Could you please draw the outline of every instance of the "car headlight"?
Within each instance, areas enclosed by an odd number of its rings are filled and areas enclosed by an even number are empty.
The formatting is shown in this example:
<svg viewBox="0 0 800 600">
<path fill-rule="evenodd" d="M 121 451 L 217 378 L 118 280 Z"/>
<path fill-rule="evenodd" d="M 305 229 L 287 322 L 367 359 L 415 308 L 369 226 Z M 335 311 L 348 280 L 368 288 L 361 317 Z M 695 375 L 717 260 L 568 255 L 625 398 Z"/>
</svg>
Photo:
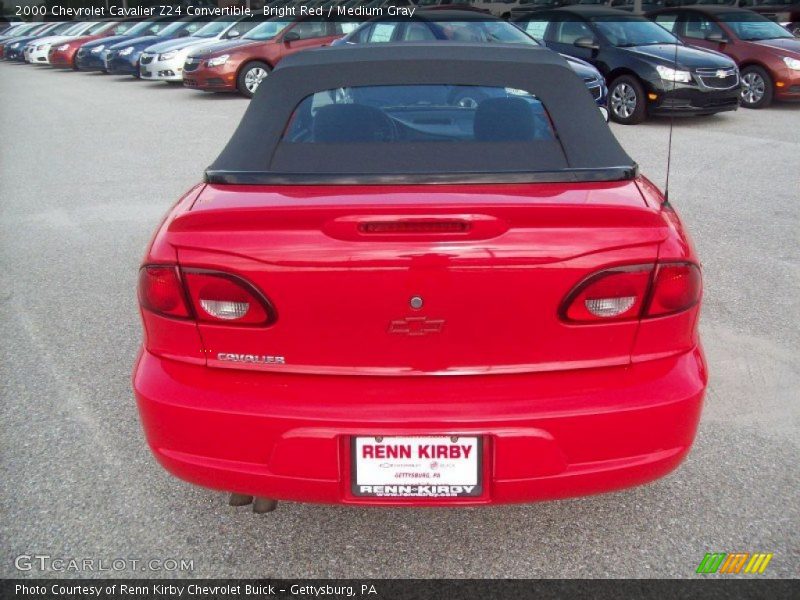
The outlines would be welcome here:
<svg viewBox="0 0 800 600">
<path fill-rule="evenodd" d="M 229 55 L 225 54 L 227 55 L 223 55 L 209 59 L 208 62 L 208 66 L 211 67 L 219 66 L 224 64 L 228 61 Z"/>
<path fill-rule="evenodd" d="M 177 51 L 170 51 L 159 55 L 159 59 L 160 61 L 169 60 L 173 58 L 177 55 Z"/>
<path fill-rule="evenodd" d="M 664 66 L 658 65 L 656 69 L 661 79 L 672 82 L 679 82 L 688 83 L 692 81 L 691 75 L 689 71 L 679 70 Z"/>
<path fill-rule="evenodd" d="M 20 45 L 20 43 L 13 43 L 10 47 L 11 49 L 15 49 L 19 47 Z"/>
<path fill-rule="evenodd" d="M 91 50 L 92 53 L 98 53 L 100 52 L 104 49 L 104 45 L 99 45 Z"/>
<path fill-rule="evenodd" d="M 119 53 L 120 56 L 125 56 L 129 55 L 133 52 L 134 48 L 132 45 L 121 50 Z"/>
<path fill-rule="evenodd" d="M 61 51 L 65 51 L 70 48 L 69 44 L 63 44 L 57 48 L 57 50 Z"/>
<path fill-rule="evenodd" d="M 787 67 L 793 70 L 800 70 L 800 60 L 794 58 L 788 57 L 783 57 L 783 60 Z"/>
</svg>

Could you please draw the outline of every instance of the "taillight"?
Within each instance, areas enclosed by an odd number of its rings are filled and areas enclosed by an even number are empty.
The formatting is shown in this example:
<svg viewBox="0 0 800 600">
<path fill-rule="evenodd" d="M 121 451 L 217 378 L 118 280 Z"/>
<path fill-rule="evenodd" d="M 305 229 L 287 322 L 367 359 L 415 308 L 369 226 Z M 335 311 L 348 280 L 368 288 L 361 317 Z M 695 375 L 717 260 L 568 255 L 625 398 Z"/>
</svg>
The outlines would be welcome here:
<svg viewBox="0 0 800 600">
<path fill-rule="evenodd" d="M 699 268 L 693 263 L 664 263 L 623 266 L 602 270 L 583 280 L 566 298 L 560 312 L 563 319 L 577 323 L 591 323 L 632 320 L 642 318 L 663 316 L 683 311 L 695 305 L 700 299 L 702 284 Z"/>
<path fill-rule="evenodd" d="M 660 264 L 656 275 L 650 300 L 648 305 L 647 316 L 661 316 L 682 311 L 695 305 L 700 299 L 702 288 L 702 280 L 699 268 L 695 264 L 689 263 Z"/>
<path fill-rule="evenodd" d="M 192 318 L 205 322 L 250 325 L 268 325 L 275 321 L 275 312 L 268 300 L 253 286 L 237 276 L 221 272 L 202 269 L 180 269 L 174 265 L 149 265 L 141 268 L 139 277 L 138 296 L 142 307 L 163 316 L 178 318 Z"/>
<path fill-rule="evenodd" d="M 165 266 L 151 265 L 140 268 L 138 287 L 138 295 L 140 304 L 146 309 L 165 316 L 181 318 L 188 318 L 190 314 L 186 305 L 185 296 L 179 278 L 176 266 L 172 265 Z"/>
<path fill-rule="evenodd" d="M 586 279 L 571 292 L 566 299 L 562 314 L 566 320 L 577 322 L 617 321 L 638 318 L 645 302 L 652 273 L 653 264 L 620 267 L 604 270 L 594 274 Z"/>
<path fill-rule="evenodd" d="M 198 320 L 206 322 L 251 325 L 266 325 L 274 321 L 274 311 L 267 300 L 251 285 L 242 279 L 230 274 L 198 269 L 186 269 L 182 271 L 188 294 Z"/>
</svg>

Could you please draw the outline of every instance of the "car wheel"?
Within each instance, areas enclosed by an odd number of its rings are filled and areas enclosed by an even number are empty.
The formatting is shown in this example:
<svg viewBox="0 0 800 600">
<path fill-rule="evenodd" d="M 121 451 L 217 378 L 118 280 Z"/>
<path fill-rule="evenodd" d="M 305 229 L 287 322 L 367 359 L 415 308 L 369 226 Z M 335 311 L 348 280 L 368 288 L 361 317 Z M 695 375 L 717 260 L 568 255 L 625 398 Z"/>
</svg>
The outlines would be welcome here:
<svg viewBox="0 0 800 600">
<path fill-rule="evenodd" d="M 771 77 L 762 67 L 752 65 L 743 69 L 741 73 L 742 84 L 741 97 L 741 103 L 743 107 L 757 109 L 763 108 L 771 104 L 773 95 L 773 83 Z"/>
<path fill-rule="evenodd" d="M 241 70 L 237 79 L 237 87 L 240 93 L 248 98 L 252 98 L 258 87 L 261 83 L 270 73 L 270 67 L 266 63 L 258 61 L 254 61 L 245 65 Z"/>
<path fill-rule="evenodd" d="M 641 123 L 646 117 L 645 94 L 642 85 L 635 77 L 628 75 L 623 75 L 614 80 L 609 87 L 609 97 L 608 102 L 611 119 L 618 123 L 629 125 Z"/>
</svg>

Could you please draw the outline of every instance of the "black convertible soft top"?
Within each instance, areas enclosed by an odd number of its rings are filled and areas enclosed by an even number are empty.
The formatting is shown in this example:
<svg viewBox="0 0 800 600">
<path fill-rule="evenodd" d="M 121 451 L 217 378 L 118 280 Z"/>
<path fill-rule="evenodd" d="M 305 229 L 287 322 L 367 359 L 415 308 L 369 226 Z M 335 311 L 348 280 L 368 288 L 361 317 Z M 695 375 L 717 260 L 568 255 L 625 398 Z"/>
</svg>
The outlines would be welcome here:
<svg viewBox="0 0 800 600">
<path fill-rule="evenodd" d="M 561 56 L 547 49 L 510 44 L 412 43 L 371 45 L 343 45 L 301 52 L 288 57 L 263 81 L 229 143 L 205 173 L 208 183 L 260 184 L 316 184 L 586 181 L 603 181 L 633 178 L 637 169 L 609 129 L 583 83 Z M 558 138 L 548 143 L 535 140 L 468 144 L 455 141 L 403 143 L 360 142 L 298 143 L 282 139 L 294 110 L 308 96 L 325 90 L 392 85 L 444 85 L 497 87 L 523 90 L 536 96 L 546 107 Z"/>
</svg>

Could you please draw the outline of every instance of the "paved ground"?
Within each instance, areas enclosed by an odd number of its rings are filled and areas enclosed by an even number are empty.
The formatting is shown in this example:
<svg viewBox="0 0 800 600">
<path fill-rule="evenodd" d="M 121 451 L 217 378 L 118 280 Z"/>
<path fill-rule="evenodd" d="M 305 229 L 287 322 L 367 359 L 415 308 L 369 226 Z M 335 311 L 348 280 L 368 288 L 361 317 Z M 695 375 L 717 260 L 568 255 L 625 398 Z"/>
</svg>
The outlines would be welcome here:
<svg viewBox="0 0 800 600">
<path fill-rule="evenodd" d="M 591 498 L 495 509 L 429 510 L 363 509 L 284 504 L 270 517 L 226 507 L 224 495 L 189 486 L 167 475 L 150 456 L 141 434 L 128 378 L 140 336 L 134 289 L 139 258 L 162 214 L 199 176 L 228 138 L 248 103 L 243 98 L 214 96 L 134 79 L 45 70 L 24 65 L 0 64 L 0 478 L 0 577 L 17 575 L 12 560 L 19 554 L 42 553 L 57 557 L 194 558 L 195 576 L 413 576 L 522 577 L 691 576 L 706 551 L 763 551 L 776 553 L 767 575 L 798 576 L 800 570 L 798 412 L 800 380 L 800 219 L 800 106 L 786 106 L 676 122 L 671 196 L 692 230 L 705 266 L 707 293 L 702 327 L 713 380 L 696 447 L 684 467 L 664 480 L 642 488 Z M 667 122 L 614 130 L 645 171 L 662 184 L 666 156 Z"/>
</svg>

